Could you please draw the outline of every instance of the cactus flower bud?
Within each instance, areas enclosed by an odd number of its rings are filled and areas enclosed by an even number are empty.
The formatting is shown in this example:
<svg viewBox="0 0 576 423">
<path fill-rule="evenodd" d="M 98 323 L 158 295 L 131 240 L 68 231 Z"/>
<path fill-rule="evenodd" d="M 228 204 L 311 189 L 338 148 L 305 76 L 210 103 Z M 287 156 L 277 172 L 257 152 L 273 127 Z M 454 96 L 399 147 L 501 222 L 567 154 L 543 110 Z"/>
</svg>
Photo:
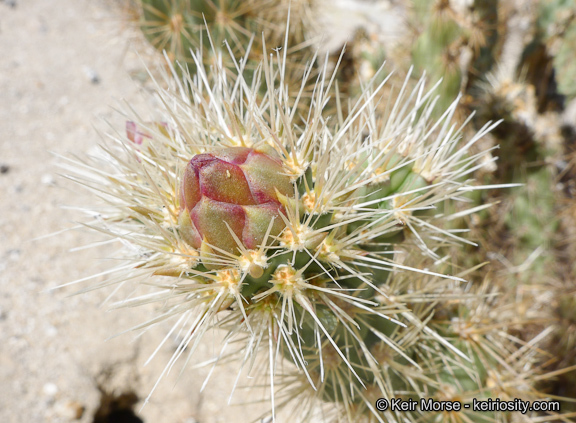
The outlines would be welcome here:
<svg viewBox="0 0 576 423">
<path fill-rule="evenodd" d="M 183 239 L 195 248 L 205 250 L 206 244 L 233 254 L 238 254 L 238 245 L 231 230 L 247 249 L 254 249 L 263 242 L 270 223 L 274 219 L 270 234 L 274 236 L 279 234 L 286 226 L 280 215 L 284 209 L 278 198 L 277 193 L 287 196 L 293 195 L 293 185 L 283 170 L 282 163 L 277 157 L 252 148 L 233 147 L 194 156 L 186 166 L 181 183 L 180 192 L 181 211 L 179 221 L 180 229 Z"/>
</svg>

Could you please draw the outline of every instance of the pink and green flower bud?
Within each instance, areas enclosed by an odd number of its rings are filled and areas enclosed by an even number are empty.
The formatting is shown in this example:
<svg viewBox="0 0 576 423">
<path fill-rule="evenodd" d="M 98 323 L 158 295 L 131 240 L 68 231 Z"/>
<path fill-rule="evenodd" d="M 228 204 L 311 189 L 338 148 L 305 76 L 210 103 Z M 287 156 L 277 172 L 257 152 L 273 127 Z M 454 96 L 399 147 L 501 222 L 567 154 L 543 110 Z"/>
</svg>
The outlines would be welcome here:
<svg viewBox="0 0 576 423">
<path fill-rule="evenodd" d="M 234 147 L 194 156 L 187 165 L 181 182 L 180 193 L 181 211 L 179 221 L 181 235 L 185 241 L 195 248 L 206 251 L 208 245 L 233 254 L 238 254 L 239 250 L 235 236 L 248 249 L 254 249 L 261 245 L 272 220 L 271 235 L 276 237 L 286 226 L 280 215 L 285 210 L 277 195 L 289 196 L 293 194 L 293 186 L 285 172 L 281 162 L 277 157 L 252 148 Z"/>
</svg>

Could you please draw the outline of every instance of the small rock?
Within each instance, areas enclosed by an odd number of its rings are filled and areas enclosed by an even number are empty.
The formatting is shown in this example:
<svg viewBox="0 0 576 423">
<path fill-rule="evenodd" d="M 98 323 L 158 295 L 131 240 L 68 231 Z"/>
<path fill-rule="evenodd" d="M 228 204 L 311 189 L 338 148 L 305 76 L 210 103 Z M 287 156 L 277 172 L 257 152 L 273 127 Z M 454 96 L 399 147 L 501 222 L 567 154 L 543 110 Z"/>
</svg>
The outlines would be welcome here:
<svg viewBox="0 0 576 423">
<path fill-rule="evenodd" d="M 45 333 L 48 337 L 54 337 L 59 334 L 57 328 L 52 325 L 50 325 L 46 328 Z"/>
<path fill-rule="evenodd" d="M 7 256 L 10 261 L 15 261 L 19 259 L 21 254 L 21 250 L 17 249 L 11 249 L 7 251 Z"/>
<path fill-rule="evenodd" d="M 97 72 L 93 69 L 85 65 L 84 70 L 84 71 L 89 80 L 92 84 L 96 85 L 100 83 L 100 78 Z"/>
<path fill-rule="evenodd" d="M 69 400 L 64 400 L 62 401 L 58 401 L 54 406 L 54 412 L 60 417 L 70 420 L 77 420 L 81 419 L 84 413 L 86 407 L 77 401 Z"/>
<path fill-rule="evenodd" d="M 0 172 L 1 174 L 5 174 L 9 172 L 10 170 L 10 169 L 9 165 L 5 164 L 0 164 Z"/>
<path fill-rule="evenodd" d="M 17 4 L 17 1 L 15 0 L 2 0 L 6 5 L 12 8 L 15 8 Z"/>
<path fill-rule="evenodd" d="M 44 395 L 51 398 L 55 397 L 59 390 L 56 384 L 50 382 L 43 385 L 42 391 Z"/>
<path fill-rule="evenodd" d="M 51 185 L 49 186 L 55 185 L 55 181 L 53 176 L 50 174 L 44 174 L 41 178 L 41 183 L 45 185 Z"/>
</svg>

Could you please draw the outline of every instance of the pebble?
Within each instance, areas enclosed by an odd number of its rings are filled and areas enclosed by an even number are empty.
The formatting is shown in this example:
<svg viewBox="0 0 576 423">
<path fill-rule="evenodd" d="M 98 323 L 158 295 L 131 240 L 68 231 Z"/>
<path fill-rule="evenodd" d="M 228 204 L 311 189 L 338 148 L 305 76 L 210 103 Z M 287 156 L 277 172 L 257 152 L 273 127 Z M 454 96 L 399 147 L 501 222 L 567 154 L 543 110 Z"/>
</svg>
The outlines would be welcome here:
<svg viewBox="0 0 576 423">
<path fill-rule="evenodd" d="M 90 82 L 95 85 L 99 84 L 101 82 L 100 78 L 98 74 L 93 68 L 86 66 L 83 69 Z"/>
<path fill-rule="evenodd" d="M 55 397 L 59 390 L 56 384 L 50 382 L 45 384 L 44 385 L 42 389 L 43 394 L 48 397 Z"/>
<path fill-rule="evenodd" d="M 41 178 L 41 182 L 42 184 L 51 186 L 55 185 L 55 181 L 53 175 L 49 174 L 43 174 Z"/>
<path fill-rule="evenodd" d="M 45 330 L 45 334 L 49 337 L 54 337 L 59 334 L 57 328 L 52 325 L 49 325 Z"/>
<path fill-rule="evenodd" d="M 21 254 L 21 250 L 17 249 L 11 249 L 7 251 L 7 256 L 10 261 L 16 261 L 20 258 Z"/>
<path fill-rule="evenodd" d="M 81 419 L 84 413 L 86 407 L 77 401 L 69 400 L 63 400 L 57 402 L 54 406 L 54 412 L 60 417 L 70 420 L 77 420 Z"/>
<path fill-rule="evenodd" d="M 15 0 L 2 0 L 6 5 L 12 8 L 15 8 L 17 4 L 17 1 Z"/>
</svg>

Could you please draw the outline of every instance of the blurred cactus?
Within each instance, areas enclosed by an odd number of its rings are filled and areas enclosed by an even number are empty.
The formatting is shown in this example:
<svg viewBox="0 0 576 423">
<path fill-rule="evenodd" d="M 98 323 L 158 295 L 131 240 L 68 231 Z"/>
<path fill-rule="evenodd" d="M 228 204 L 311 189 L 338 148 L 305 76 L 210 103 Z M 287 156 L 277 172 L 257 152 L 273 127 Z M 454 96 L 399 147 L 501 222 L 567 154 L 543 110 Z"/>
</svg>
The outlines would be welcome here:
<svg viewBox="0 0 576 423">
<path fill-rule="evenodd" d="M 140 4 L 140 28 L 147 39 L 159 51 L 165 51 L 171 61 L 180 63 L 174 68 L 179 72 L 179 66 L 184 65 L 191 74 L 195 74 L 198 64 L 194 61 L 192 52 L 201 51 L 199 57 L 207 66 L 222 66 L 234 75 L 238 66 L 242 69 L 249 84 L 253 73 L 262 60 L 264 38 L 268 52 L 272 52 L 284 44 L 286 35 L 294 50 L 291 56 L 294 60 L 288 62 L 288 69 L 285 73 L 286 77 L 300 80 L 304 62 L 313 56 L 305 48 L 305 28 L 309 21 L 309 0 L 294 1 L 290 5 L 277 0 L 138 0 Z M 291 14 L 290 27 L 286 26 L 289 14 Z M 301 52 L 297 56 L 295 51 Z"/>
<path fill-rule="evenodd" d="M 397 47 L 386 50 L 376 41 L 377 35 L 361 29 L 352 44 L 355 60 L 355 69 L 362 74 L 372 73 L 379 68 L 384 56 L 399 68 L 400 75 L 405 75 L 409 66 L 415 66 L 416 74 L 427 72 L 433 80 L 443 80 L 439 95 L 440 109 L 448 107 L 451 101 L 462 91 L 473 85 L 483 73 L 490 69 L 494 62 L 493 52 L 497 47 L 497 1 L 459 1 L 439 0 L 429 1 L 414 0 L 406 13 L 406 36 L 396 41 Z"/>
<path fill-rule="evenodd" d="M 574 51 L 576 47 L 576 6 L 572 0 L 541 0 L 539 5 L 538 18 L 538 34 L 546 45 L 548 53 L 552 60 L 558 92 L 565 96 L 570 100 L 576 97 L 576 64 L 574 60 Z"/>
<path fill-rule="evenodd" d="M 204 58 L 211 65 L 215 59 L 210 57 L 213 52 L 226 51 L 225 40 L 239 57 L 243 57 L 253 32 L 262 32 L 257 30 L 260 24 L 260 30 L 266 22 L 259 17 L 262 9 L 271 5 L 269 0 L 252 0 L 248 2 L 233 0 L 218 0 L 214 2 L 210 0 L 141 0 L 141 30 L 153 46 L 161 51 L 165 50 L 172 61 L 176 60 L 187 65 L 193 70 L 196 66 L 190 52 L 200 49 L 206 52 Z M 233 63 L 229 63 L 227 67 L 233 67 Z"/>
<path fill-rule="evenodd" d="M 166 50 L 169 58 L 174 61 L 176 58 L 183 59 L 188 56 L 188 51 L 193 45 L 193 37 L 194 29 L 190 20 L 190 2 L 185 0 L 175 1 L 150 1 L 142 0 L 141 4 L 142 8 L 142 21 L 141 25 L 142 31 L 151 44 L 160 50 Z"/>
<path fill-rule="evenodd" d="M 462 79 L 462 71 L 460 63 L 461 46 L 466 36 L 466 29 L 458 23 L 456 19 L 457 15 L 450 6 L 448 1 L 441 0 L 432 2 L 416 2 L 414 7 L 418 21 L 423 22 L 423 30 L 417 38 L 412 51 L 412 58 L 419 72 L 425 70 L 431 73 L 432 78 L 437 79 L 443 78 L 444 103 L 455 97 L 461 91 Z"/>
</svg>

